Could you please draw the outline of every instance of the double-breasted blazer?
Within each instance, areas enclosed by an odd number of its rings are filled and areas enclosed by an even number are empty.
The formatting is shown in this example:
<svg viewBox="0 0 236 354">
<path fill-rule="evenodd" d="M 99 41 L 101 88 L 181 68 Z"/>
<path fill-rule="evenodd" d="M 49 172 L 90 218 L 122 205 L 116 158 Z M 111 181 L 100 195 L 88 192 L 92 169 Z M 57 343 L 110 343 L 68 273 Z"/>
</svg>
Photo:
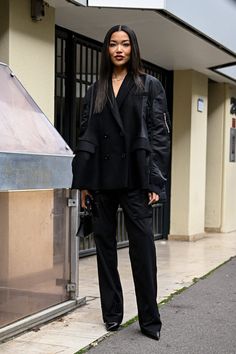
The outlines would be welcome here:
<svg viewBox="0 0 236 354">
<path fill-rule="evenodd" d="M 170 148 L 170 126 L 165 92 L 159 80 L 147 74 L 140 75 L 143 85 L 143 89 L 138 89 L 131 74 L 127 74 L 116 97 L 114 95 L 111 81 L 109 85 L 109 92 L 106 104 L 101 113 L 93 113 L 94 102 L 96 95 L 97 83 L 93 84 L 88 90 L 84 100 L 80 129 L 80 133 L 77 150 L 72 163 L 73 177 L 72 188 L 94 190 L 107 190 L 129 188 L 137 188 L 146 189 L 160 194 L 166 182 L 169 162 Z"/>
</svg>

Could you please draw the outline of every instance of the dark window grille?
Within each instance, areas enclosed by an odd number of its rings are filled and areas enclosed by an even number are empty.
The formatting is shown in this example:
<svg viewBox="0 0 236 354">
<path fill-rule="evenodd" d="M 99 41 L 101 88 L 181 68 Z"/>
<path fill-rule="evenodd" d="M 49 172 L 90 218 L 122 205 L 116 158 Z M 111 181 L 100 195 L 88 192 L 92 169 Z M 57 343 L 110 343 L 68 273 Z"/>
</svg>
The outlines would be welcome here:
<svg viewBox="0 0 236 354">
<path fill-rule="evenodd" d="M 67 37 L 66 33 L 59 33 L 58 31 L 55 43 L 56 43 L 55 67 L 56 68 L 55 85 L 55 125 L 57 129 L 65 139 L 67 142 L 68 138 L 66 132 L 66 125 L 65 121 L 66 111 L 66 84 L 67 80 L 66 69 L 66 51 Z"/>
<path fill-rule="evenodd" d="M 79 131 L 82 101 L 89 86 L 93 83 L 98 80 L 102 44 L 96 41 L 91 39 L 67 30 L 60 27 L 56 27 L 56 49 L 55 72 L 55 126 L 60 133 L 73 150 L 76 148 Z M 153 230 L 155 239 L 162 238 L 168 234 L 169 224 L 169 203 L 165 203 L 165 207 L 162 203 L 153 206 Z M 168 94 L 169 86 L 172 86 L 172 81 L 169 72 L 146 61 L 142 61 L 145 72 L 152 75 L 160 80 Z M 128 242 L 127 234 L 124 223 L 124 217 L 122 209 L 118 209 L 118 215 L 117 236 L 118 248 L 127 246 Z M 95 246 L 93 237 L 92 235 L 84 239 L 80 239 L 80 257 L 95 253 Z"/>
<path fill-rule="evenodd" d="M 93 43 L 89 43 L 81 38 L 74 36 L 74 43 L 76 55 L 75 60 L 75 87 L 76 85 L 75 94 L 75 110 L 74 114 L 75 122 L 75 129 L 72 133 L 72 147 L 75 148 L 77 143 L 77 138 L 79 134 L 80 118 L 81 115 L 82 101 L 88 89 L 94 82 L 98 80 L 98 74 L 100 63 L 101 50 L 101 46 Z"/>
</svg>

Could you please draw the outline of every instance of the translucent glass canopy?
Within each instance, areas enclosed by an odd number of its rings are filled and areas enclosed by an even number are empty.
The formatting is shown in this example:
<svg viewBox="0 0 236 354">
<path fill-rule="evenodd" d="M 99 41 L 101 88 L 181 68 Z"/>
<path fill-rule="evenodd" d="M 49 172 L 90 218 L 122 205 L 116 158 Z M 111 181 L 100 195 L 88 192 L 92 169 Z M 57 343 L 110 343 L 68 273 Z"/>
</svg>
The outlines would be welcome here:
<svg viewBox="0 0 236 354">
<path fill-rule="evenodd" d="M 69 147 L 57 131 L 37 105 L 29 94 L 24 88 L 16 77 L 12 73 L 7 65 L 0 63 L 0 152 L 25 153 L 35 154 L 64 155 L 71 156 L 72 152 Z"/>
</svg>

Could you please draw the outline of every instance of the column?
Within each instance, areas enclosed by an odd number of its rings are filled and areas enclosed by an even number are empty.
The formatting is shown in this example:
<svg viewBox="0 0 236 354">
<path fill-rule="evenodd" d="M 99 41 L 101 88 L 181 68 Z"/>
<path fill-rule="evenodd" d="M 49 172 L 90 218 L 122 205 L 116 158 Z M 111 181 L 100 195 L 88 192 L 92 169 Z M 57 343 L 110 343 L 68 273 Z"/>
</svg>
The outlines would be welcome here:
<svg viewBox="0 0 236 354">
<path fill-rule="evenodd" d="M 172 165 L 171 196 L 171 225 L 169 239 L 192 241 L 204 237 L 205 211 L 205 187 L 206 165 L 206 145 L 207 123 L 207 107 L 208 85 L 208 78 L 202 74 L 191 70 L 183 71 L 179 70 L 174 73 L 174 91 L 173 114 Z"/>
</svg>

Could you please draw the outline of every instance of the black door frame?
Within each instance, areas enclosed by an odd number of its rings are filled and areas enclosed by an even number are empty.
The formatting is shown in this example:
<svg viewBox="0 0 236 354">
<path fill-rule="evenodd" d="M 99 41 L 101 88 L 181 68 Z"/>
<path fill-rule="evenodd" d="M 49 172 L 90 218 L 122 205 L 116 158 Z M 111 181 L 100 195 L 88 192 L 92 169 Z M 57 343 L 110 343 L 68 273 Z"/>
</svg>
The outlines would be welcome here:
<svg viewBox="0 0 236 354">
<path fill-rule="evenodd" d="M 55 66 L 55 126 L 60 133 L 71 148 L 75 150 L 77 143 L 77 136 L 78 136 L 81 105 L 82 99 L 89 86 L 98 79 L 99 63 L 102 43 L 58 26 L 56 26 L 56 37 L 55 41 L 56 45 Z M 168 71 L 144 60 L 142 60 L 145 72 L 156 77 L 161 81 L 166 92 L 170 117 L 172 117 L 173 71 Z M 159 225 L 155 230 L 155 239 L 163 238 L 167 238 L 169 232 L 170 218 L 170 179 L 171 167 L 170 169 L 167 188 L 167 202 L 158 206 L 154 213 L 159 221 Z M 81 254 L 90 254 L 95 252 L 95 247 L 93 239 L 81 240 Z M 118 237 L 118 245 L 121 247 L 127 245 L 127 238 L 124 233 Z"/>
</svg>

